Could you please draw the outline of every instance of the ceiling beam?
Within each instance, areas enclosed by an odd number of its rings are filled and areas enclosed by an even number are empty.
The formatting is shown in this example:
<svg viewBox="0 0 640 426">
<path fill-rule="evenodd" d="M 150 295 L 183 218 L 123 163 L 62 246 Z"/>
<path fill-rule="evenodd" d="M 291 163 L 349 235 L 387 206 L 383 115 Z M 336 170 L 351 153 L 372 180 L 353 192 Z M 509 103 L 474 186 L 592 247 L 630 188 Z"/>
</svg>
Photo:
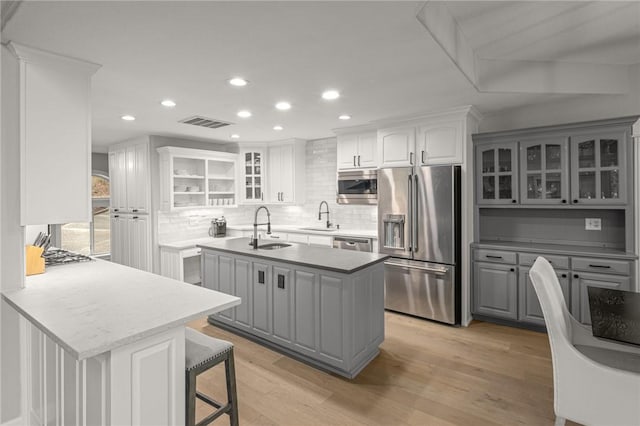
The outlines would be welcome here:
<svg viewBox="0 0 640 426">
<path fill-rule="evenodd" d="M 483 93 L 524 93 L 547 94 L 621 94 L 628 93 L 630 89 L 629 73 L 630 66 L 622 64 L 575 63 L 558 61 L 503 60 L 479 58 L 456 21 L 447 8 L 445 2 L 437 2 L 427 1 L 419 11 L 416 18 L 475 89 Z"/>
</svg>

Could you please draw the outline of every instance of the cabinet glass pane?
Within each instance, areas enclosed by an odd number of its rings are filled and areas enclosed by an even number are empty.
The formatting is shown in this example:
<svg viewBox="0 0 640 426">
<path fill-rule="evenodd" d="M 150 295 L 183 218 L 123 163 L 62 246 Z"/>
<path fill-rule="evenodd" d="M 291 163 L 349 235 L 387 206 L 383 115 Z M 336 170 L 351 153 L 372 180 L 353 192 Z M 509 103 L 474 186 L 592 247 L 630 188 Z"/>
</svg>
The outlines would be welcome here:
<svg viewBox="0 0 640 426">
<path fill-rule="evenodd" d="M 252 153 L 245 153 L 245 162 L 249 164 L 251 163 L 251 157 Z"/>
<path fill-rule="evenodd" d="M 543 188 L 542 181 L 542 174 L 528 174 L 527 177 L 527 199 L 542 199 L 542 192 Z"/>
<path fill-rule="evenodd" d="M 578 162 L 579 168 L 590 168 L 595 167 L 595 140 L 590 140 L 578 144 Z"/>
<path fill-rule="evenodd" d="M 561 198 L 561 192 L 562 188 L 561 175 L 560 173 L 546 173 L 546 191 L 545 198 L 550 199 L 557 199 Z"/>
<path fill-rule="evenodd" d="M 614 167 L 618 166 L 618 141 L 614 139 L 600 139 L 600 161 L 601 167 Z"/>
<path fill-rule="evenodd" d="M 619 174 L 618 170 L 608 170 L 601 172 L 601 192 L 602 190 L 601 199 L 614 199 L 619 198 Z"/>
<path fill-rule="evenodd" d="M 512 178 L 509 174 L 508 176 L 499 176 L 499 199 L 512 199 Z"/>
<path fill-rule="evenodd" d="M 252 173 L 252 167 L 250 166 L 246 166 L 245 169 L 245 175 L 251 175 Z"/>
<path fill-rule="evenodd" d="M 498 149 L 499 172 L 510 172 L 512 169 L 511 158 L 511 154 L 512 150 L 507 148 Z M 510 196 L 506 198 L 511 198 Z"/>
<path fill-rule="evenodd" d="M 256 174 L 260 174 L 260 168 L 261 162 L 260 153 L 254 153 L 254 173 Z"/>
<path fill-rule="evenodd" d="M 256 186 L 260 186 L 261 184 L 261 178 L 260 176 L 256 176 L 254 179 L 255 183 Z"/>
<path fill-rule="evenodd" d="M 596 176 L 595 172 L 580 172 L 578 176 L 579 182 L 579 198 L 586 199 L 591 199 L 595 197 L 596 193 Z"/>
<path fill-rule="evenodd" d="M 557 170 L 561 169 L 561 145 L 553 144 L 548 144 L 545 148 L 546 154 L 545 158 L 546 162 L 546 170 Z"/>
<path fill-rule="evenodd" d="M 245 180 L 246 181 L 245 184 L 246 187 L 251 187 L 252 185 L 252 178 L 250 177 L 246 177 Z"/>
<path fill-rule="evenodd" d="M 527 170 L 532 171 L 536 171 L 541 170 L 541 145 L 532 146 L 527 148 Z"/>
<path fill-rule="evenodd" d="M 493 149 L 491 150 L 483 151 L 482 154 L 482 173 L 493 173 L 495 170 L 495 164 L 494 151 Z"/>
<path fill-rule="evenodd" d="M 483 176 L 482 180 L 483 184 L 483 199 L 495 199 L 495 177 L 493 176 Z"/>
<path fill-rule="evenodd" d="M 260 187 L 256 187 L 254 191 L 255 197 L 255 199 L 260 199 L 261 197 L 261 191 Z"/>
<path fill-rule="evenodd" d="M 246 189 L 246 199 L 248 200 L 252 199 L 252 196 L 253 192 L 252 188 L 248 187 Z"/>
</svg>

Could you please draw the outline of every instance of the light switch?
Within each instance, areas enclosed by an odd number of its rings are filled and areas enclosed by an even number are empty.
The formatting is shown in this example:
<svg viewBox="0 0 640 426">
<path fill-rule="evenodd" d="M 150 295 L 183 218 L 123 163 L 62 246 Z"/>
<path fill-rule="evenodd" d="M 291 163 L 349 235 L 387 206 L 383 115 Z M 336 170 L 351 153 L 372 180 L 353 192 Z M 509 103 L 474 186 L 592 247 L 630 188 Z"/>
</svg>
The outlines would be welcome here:
<svg viewBox="0 0 640 426">
<path fill-rule="evenodd" d="M 586 218 L 585 221 L 585 230 L 594 230 L 599 231 L 602 229 L 601 218 Z"/>
</svg>

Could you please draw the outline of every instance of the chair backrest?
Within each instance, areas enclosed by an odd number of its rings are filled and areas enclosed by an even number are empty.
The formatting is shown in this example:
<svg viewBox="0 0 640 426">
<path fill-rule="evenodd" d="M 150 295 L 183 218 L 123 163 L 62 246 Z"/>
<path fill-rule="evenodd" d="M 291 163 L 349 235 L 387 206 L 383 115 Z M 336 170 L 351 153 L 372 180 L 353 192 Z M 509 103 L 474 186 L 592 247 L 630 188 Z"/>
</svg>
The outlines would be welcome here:
<svg viewBox="0 0 640 426">
<path fill-rule="evenodd" d="M 563 339 L 567 344 L 571 344 L 571 325 L 570 314 L 566 306 L 561 288 L 556 274 L 551 265 L 545 258 L 541 256 L 537 258 L 529 272 L 530 277 L 539 300 L 543 313 L 547 329 L 550 339 L 551 348 L 553 353 L 554 347 L 554 341 L 557 339 Z"/>
</svg>

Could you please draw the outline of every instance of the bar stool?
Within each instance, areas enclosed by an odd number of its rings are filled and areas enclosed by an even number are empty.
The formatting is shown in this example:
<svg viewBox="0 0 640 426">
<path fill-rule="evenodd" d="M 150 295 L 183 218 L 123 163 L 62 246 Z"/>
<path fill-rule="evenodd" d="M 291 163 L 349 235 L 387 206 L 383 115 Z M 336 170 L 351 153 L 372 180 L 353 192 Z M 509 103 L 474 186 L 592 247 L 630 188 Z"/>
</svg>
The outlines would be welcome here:
<svg viewBox="0 0 640 426">
<path fill-rule="evenodd" d="M 202 426 L 207 425 L 223 414 L 228 414 L 230 418 L 230 425 L 238 426 L 238 411 L 233 351 L 233 343 L 211 337 L 187 327 L 185 329 L 186 345 L 185 349 L 186 357 L 185 367 L 186 371 L 186 426 Z M 223 361 L 225 362 L 226 382 L 228 403 L 224 404 L 214 400 L 208 396 L 196 391 L 196 377 L 201 373 L 213 367 Z M 196 424 L 195 418 L 196 397 L 216 409 L 214 412 Z"/>
</svg>

